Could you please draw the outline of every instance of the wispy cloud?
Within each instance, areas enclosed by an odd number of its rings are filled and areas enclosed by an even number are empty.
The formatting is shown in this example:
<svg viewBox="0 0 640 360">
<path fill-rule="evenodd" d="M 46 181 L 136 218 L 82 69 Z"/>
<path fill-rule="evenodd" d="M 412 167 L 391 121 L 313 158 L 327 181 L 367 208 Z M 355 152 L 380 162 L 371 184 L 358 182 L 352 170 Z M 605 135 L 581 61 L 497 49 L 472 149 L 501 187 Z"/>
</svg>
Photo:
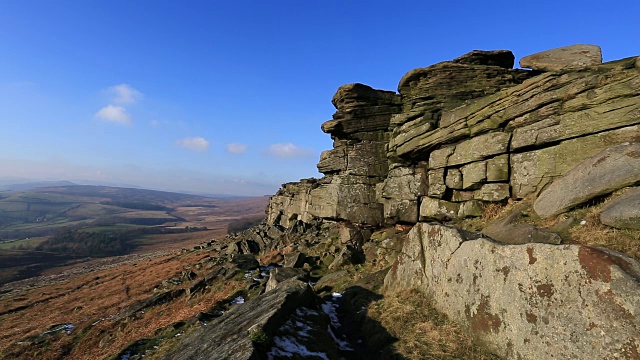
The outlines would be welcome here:
<svg viewBox="0 0 640 360">
<path fill-rule="evenodd" d="M 226 145 L 227 151 L 228 152 L 234 154 L 240 154 L 245 153 L 248 147 L 246 144 L 236 143 L 231 143 Z"/>
<path fill-rule="evenodd" d="M 269 146 L 267 150 L 267 154 L 275 157 L 282 158 L 295 158 L 311 156 L 314 152 L 312 150 L 289 143 L 277 143 Z"/>
<path fill-rule="evenodd" d="M 99 110 L 95 115 L 96 118 L 103 121 L 121 124 L 124 125 L 130 125 L 134 123 L 131 117 L 127 112 L 125 108 L 119 106 L 109 105 Z"/>
<path fill-rule="evenodd" d="M 111 101 L 117 104 L 133 104 L 140 100 L 143 96 L 143 94 L 129 85 L 122 83 L 124 84 L 115 85 L 108 88 L 107 91 L 112 97 Z"/>
<path fill-rule="evenodd" d="M 202 152 L 208 150 L 210 146 L 210 142 L 202 137 L 193 137 L 189 138 L 185 138 L 181 139 L 175 141 L 175 145 L 186 148 L 190 150 Z"/>
</svg>

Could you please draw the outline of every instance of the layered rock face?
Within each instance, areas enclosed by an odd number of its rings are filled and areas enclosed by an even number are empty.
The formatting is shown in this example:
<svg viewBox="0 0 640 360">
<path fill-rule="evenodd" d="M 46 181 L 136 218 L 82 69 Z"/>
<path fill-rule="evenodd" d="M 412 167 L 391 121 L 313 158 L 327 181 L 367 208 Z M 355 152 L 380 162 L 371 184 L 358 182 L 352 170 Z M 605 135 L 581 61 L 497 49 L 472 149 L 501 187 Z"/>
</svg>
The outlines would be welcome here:
<svg viewBox="0 0 640 360">
<path fill-rule="evenodd" d="M 422 220 L 478 216 L 485 203 L 536 196 L 556 179 L 562 177 L 577 164 L 616 144 L 640 141 L 640 83 L 638 58 L 630 58 L 602 64 L 598 47 L 580 45 L 537 54 L 527 59 L 537 71 L 512 69 L 514 55 L 508 51 L 474 51 L 453 60 L 409 71 L 400 81 L 397 93 L 373 89 L 363 84 L 349 84 L 339 88 L 332 101 L 338 111 L 321 128 L 334 139 L 334 148 L 322 153 L 317 169 L 325 175 L 321 180 L 312 179 L 286 184 L 272 199 L 268 211 L 268 223 L 288 227 L 296 221 L 310 222 L 314 219 L 325 219 L 372 225 L 400 223 L 415 223 Z M 553 61 L 554 67 L 536 66 L 543 61 Z"/>
<path fill-rule="evenodd" d="M 310 179 L 297 183 L 286 184 L 272 199 L 267 211 L 269 223 L 287 227 L 299 220 L 307 222 L 314 218 L 341 220 L 362 224 L 379 225 L 384 221 L 383 206 L 378 200 L 376 194 L 376 186 L 386 178 L 389 170 L 386 155 L 386 147 L 389 136 L 388 128 L 391 116 L 401 111 L 401 97 L 393 92 L 377 90 L 363 84 L 348 84 L 339 88 L 331 101 L 337 110 L 332 119 L 322 124 L 322 130 L 330 135 L 334 141 L 334 148 L 322 153 L 317 169 L 326 176 L 320 180 Z"/>
</svg>

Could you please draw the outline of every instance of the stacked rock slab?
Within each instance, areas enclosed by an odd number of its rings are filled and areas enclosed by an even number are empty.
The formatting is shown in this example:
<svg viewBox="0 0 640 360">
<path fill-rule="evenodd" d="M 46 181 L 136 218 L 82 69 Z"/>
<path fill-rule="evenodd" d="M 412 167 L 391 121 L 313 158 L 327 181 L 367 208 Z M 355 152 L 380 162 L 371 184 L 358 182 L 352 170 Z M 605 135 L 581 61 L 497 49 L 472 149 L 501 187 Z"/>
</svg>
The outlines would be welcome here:
<svg viewBox="0 0 640 360">
<path fill-rule="evenodd" d="M 391 116 L 401 111 L 401 99 L 395 92 L 376 90 L 363 84 L 349 84 L 340 87 L 331 101 L 337 110 L 332 119 L 322 124 L 322 130 L 331 135 L 334 142 L 334 148 L 322 153 L 317 169 L 325 175 L 321 180 L 310 179 L 297 183 L 286 184 L 272 199 L 267 210 L 268 222 L 286 227 L 298 220 L 309 222 L 315 218 L 346 221 L 359 224 L 380 225 L 384 222 L 383 206 L 378 200 L 376 194 L 376 186 L 386 178 L 388 173 L 388 164 L 386 156 L 386 148 L 389 136 L 388 129 Z"/>
</svg>

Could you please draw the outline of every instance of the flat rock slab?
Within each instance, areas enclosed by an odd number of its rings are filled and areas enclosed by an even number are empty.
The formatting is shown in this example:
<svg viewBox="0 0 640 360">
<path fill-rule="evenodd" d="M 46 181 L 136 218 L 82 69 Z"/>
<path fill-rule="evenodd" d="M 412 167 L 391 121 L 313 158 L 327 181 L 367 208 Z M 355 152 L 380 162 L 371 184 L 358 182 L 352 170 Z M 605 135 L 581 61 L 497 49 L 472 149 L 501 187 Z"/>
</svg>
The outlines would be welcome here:
<svg viewBox="0 0 640 360">
<path fill-rule="evenodd" d="M 640 187 L 636 187 L 628 190 L 623 194 L 610 201 L 601 211 L 600 220 L 603 224 L 617 228 L 626 229 L 636 229 L 640 230 Z"/>
<path fill-rule="evenodd" d="M 274 290 L 268 292 L 241 305 L 234 305 L 229 311 L 203 327 L 197 329 L 184 336 L 178 346 L 162 358 L 168 360 L 198 360 L 221 359 L 238 360 L 262 358 L 253 343 L 249 335 L 249 329 L 255 326 L 260 327 L 268 335 L 272 335 L 277 332 L 282 325 L 298 308 L 311 305 L 315 300 L 315 295 L 308 285 L 300 281 L 293 279 L 283 283 Z"/>
<path fill-rule="evenodd" d="M 432 299 L 435 307 L 457 322 L 466 325 L 471 332 L 490 346 L 495 353 L 506 359 L 613 359 L 637 359 L 640 342 L 640 264 L 627 256 L 604 249 L 577 245 L 528 244 L 522 245 L 505 245 L 483 238 L 474 239 L 471 235 L 452 227 L 419 223 L 410 231 L 400 256 L 384 280 L 386 288 L 392 290 L 416 288 Z"/>
<path fill-rule="evenodd" d="M 556 180 L 538 196 L 534 203 L 534 210 L 542 218 L 560 214 L 574 207 L 597 197 L 611 193 L 616 190 L 632 185 L 640 181 L 640 143 L 625 143 L 611 147 L 582 162 L 569 171 L 562 177 Z"/>
<path fill-rule="evenodd" d="M 531 243 L 538 243 L 559 244 L 563 241 L 559 235 L 547 230 L 536 227 L 530 224 L 518 224 L 514 222 L 522 216 L 521 211 L 516 211 L 503 218 L 491 223 L 482 230 L 482 234 L 501 242 L 513 245 Z"/>
<path fill-rule="evenodd" d="M 588 45 L 578 44 L 565 47 L 557 48 L 541 52 L 524 57 L 519 62 L 521 67 L 542 71 L 556 71 L 580 68 L 600 64 L 602 63 L 602 58 L 601 47 L 594 45 Z"/>
</svg>

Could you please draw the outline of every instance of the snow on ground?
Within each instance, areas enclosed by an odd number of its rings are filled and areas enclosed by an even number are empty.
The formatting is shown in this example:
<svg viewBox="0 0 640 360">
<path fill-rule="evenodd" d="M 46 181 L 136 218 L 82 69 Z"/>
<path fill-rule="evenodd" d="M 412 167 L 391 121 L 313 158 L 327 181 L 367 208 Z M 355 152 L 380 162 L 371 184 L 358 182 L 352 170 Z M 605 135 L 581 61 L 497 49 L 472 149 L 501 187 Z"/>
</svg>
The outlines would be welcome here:
<svg viewBox="0 0 640 360">
<path fill-rule="evenodd" d="M 354 350 L 349 344 L 349 342 L 344 340 L 338 339 L 331 328 L 330 324 L 327 328 L 327 329 L 330 335 L 331 335 L 339 349 L 345 351 L 354 351 Z"/>
<path fill-rule="evenodd" d="M 241 296 L 239 296 L 232 300 L 230 304 L 234 305 L 243 304 L 245 303 L 245 299 Z"/>
<path fill-rule="evenodd" d="M 335 293 L 335 291 L 332 295 L 332 299 L 325 302 L 321 305 L 322 310 L 330 317 L 331 323 L 328 327 L 328 331 L 334 340 L 339 349 L 345 351 L 352 351 L 354 350 L 345 339 L 339 339 L 332 330 L 332 326 L 336 329 L 340 328 L 341 324 L 337 315 L 338 304 L 335 303 L 336 300 L 342 297 L 342 293 Z"/>
<path fill-rule="evenodd" d="M 314 357 L 326 360 L 329 360 L 326 354 L 321 352 L 311 352 L 303 345 L 297 342 L 295 338 L 291 336 L 276 336 L 274 339 L 274 346 L 267 355 L 268 360 L 277 359 L 284 357 L 292 357 L 295 355 L 299 355 L 305 357 L 305 358 Z"/>
</svg>

